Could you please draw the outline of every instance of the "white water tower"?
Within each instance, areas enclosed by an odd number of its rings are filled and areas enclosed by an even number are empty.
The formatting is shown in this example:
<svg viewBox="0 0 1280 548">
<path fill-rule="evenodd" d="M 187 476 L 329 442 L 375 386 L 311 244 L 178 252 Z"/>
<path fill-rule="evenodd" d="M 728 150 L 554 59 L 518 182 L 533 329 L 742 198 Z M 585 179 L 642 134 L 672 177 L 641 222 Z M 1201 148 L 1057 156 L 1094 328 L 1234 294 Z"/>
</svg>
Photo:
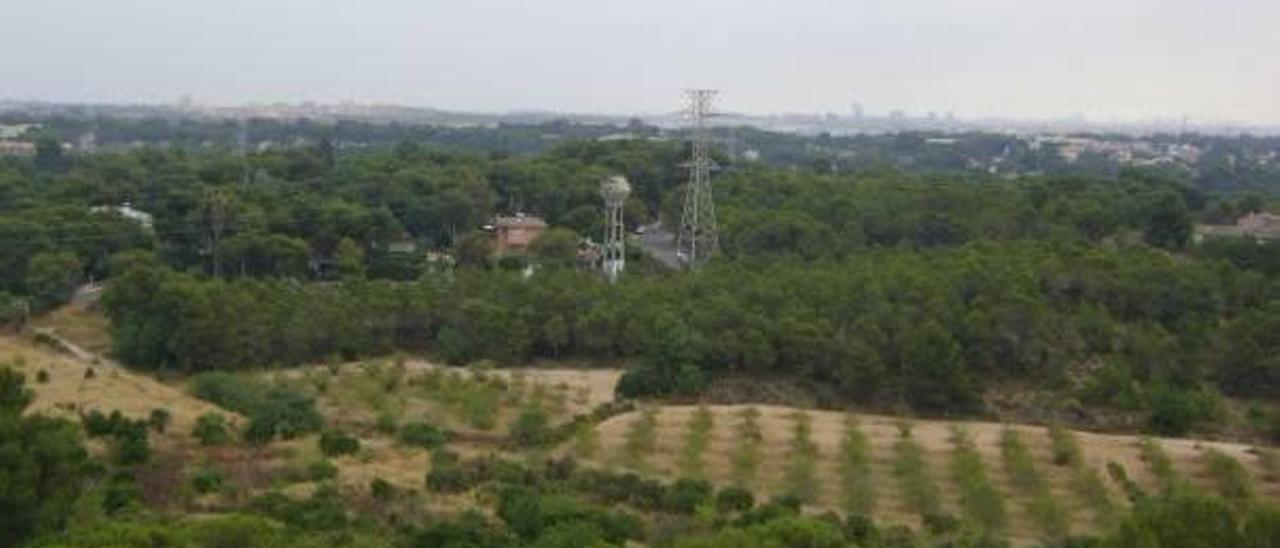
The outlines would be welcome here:
<svg viewBox="0 0 1280 548">
<path fill-rule="evenodd" d="M 602 250 L 602 267 L 603 271 L 610 281 L 615 281 L 625 267 L 625 227 L 623 217 L 623 213 L 625 202 L 631 191 L 631 187 L 625 177 L 618 175 L 606 178 L 602 183 L 600 193 L 605 202 L 606 221 L 604 242 Z"/>
</svg>

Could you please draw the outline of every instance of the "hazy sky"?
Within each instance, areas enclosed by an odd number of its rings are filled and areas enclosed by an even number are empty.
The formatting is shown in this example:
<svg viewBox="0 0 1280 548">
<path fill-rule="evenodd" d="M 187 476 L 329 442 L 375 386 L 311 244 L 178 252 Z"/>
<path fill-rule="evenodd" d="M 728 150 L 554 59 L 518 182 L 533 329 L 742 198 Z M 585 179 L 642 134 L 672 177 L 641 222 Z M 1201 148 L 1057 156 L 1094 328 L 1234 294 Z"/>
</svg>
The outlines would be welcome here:
<svg viewBox="0 0 1280 548">
<path fill-rule="evenodd" d="M 722 108 L 750 112 L 847 111 L 855 100 L 873 114 L 891 110 L 954 112 L 961 116 L 1057 117 L 1080 113 L 1099 120 L 1190 116 L 1194 119 L 1280 123 L 1280 0 L 294 0 L 0 0 L 0 98 L 59 100 L 170 102 L 185 94 L 203 103 L 358 100 L 473 110 L 537 109 L 626 113 L 673 111 L 686 87 L 723 89 Z"/>
</svg>

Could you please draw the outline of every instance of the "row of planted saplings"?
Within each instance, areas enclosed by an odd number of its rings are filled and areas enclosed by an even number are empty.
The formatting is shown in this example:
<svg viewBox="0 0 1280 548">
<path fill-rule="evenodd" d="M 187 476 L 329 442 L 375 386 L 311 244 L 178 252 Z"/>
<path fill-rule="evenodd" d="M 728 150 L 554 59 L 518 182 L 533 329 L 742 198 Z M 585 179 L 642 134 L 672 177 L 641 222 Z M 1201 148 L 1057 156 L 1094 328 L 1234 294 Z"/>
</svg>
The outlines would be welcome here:
<svg viewBox="0 0 1280 548">
<path fill-rule="evenodd" d="M 1005 476 L 1008 493 L 991 478 L 996 465 L 986 462 L 967 428 L 952 426 L 946 471 L 955 488 L 958 511 L 969 521 L 992 535 L 1006 531 L 1009 523 L 1008 498 L 1012 498 L 1030 523 L 1046 538 L 1063 539 L 1076 521 L 1091 520 L 1097 530 L 1114 526 L 1121 506 L 1099 469 L 1086 463 L 1075 433 L 1059 426 L 1049 427 L 1051 467 L 1040 464 L 1018 428 L 1005 428 L 999 437 L 999 472 Z M 835 455 L 838 482 L 818 482 L 817 467 L 823 452 L 814 441 L 810 414 L 800 411 L 789 414 L 790 432 L 778 491 L 814 503 L 821 494 L 830 494 L 847 514 L 869 515 L 877 510 L 880 489 L 889 489 L 874 472 L 873 446 L 856 417 L 847 417 Z M 905 507 L 928 522 L 945 517 L 938 470 L 932 470 L 926 450 L 915 438 L 910 422 L 901 422 L 889 455 L 891 476 Z M 764 434 L 759 410 L 747 406 L 732 415 L 729 481 L 744 488 L 756 487 L 763 458 Z M 697 407 L 685 424 L 675 465 L 681 477 L 706 478 L 705 456 L 718 419 L 708 407 Z M 658 409 L 649 407 L 643 408 L 628 425 L 616 454 L 606 459 L 636 470 L 649 470 L 649 461 L 657 447 Z M 1203 452 L 1203 470 L 1221 496 L 1243 503 L 1256 497 L 1252 478 L 1239 460 L 1212 449 Z M 1171 489 L 1181 481 L 1159 442 L 1145 438 L 1139 444 L 1141 456 L 1159 489 Z M 580 458 L 590 459 L 599 456 L 599 439 L 594 428 L 583 428 L 573 449 Z M 1131 499 L 1144 494 L 1118 463 L 1109 462 L 1107 468 L 1113 482 Z M 1280 475 L 1280 461 L 1273 452 L 1259 451 L 1260 462 Z M 1080 503 L 1077 507 L 1056 491 L 1052 476 L 1063 475 L 1063 485 Z"/>
</svg>

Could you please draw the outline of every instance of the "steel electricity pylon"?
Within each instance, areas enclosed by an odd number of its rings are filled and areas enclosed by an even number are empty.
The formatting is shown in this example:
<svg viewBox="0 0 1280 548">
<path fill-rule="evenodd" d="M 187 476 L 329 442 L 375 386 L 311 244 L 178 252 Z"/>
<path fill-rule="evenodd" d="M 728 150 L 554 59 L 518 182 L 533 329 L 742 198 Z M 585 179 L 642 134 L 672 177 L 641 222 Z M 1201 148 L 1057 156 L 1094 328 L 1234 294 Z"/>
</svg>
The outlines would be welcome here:
<svg viewBox="0 0 1280 548">
<path fill-rule="evenodd" d="M 711 103 L 718 91 L 712 90 L 691 90 L 685 93 L 688 101 L 686 116 L 691 122 L 691 142 L 692 156 L 688 166 L 690 175 L 684 198 L 681 223 L 677 239 L 677 255 L 689 269 L 695 270 L 710 259 L 718 250 L 718 236 L 711 183 L 711 172 L 714 166 L 710 156 L 710 133 L 709 120 L 712 115 Z"/>
</svg>

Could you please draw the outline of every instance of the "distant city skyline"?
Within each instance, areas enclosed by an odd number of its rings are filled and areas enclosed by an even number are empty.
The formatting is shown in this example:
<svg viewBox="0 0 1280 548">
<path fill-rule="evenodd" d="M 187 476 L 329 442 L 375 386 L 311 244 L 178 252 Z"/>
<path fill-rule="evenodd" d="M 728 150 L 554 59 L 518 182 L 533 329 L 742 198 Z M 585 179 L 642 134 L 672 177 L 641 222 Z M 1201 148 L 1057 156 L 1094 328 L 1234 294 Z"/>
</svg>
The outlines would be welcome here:
<svg viewBox="0 0 1280 548">
<path fill-rule="evenodd" d="M 898 110 L 922 117 L 931 111 L 942 117 L 1053 120 L 1082 116 L 1097 122 L 1177 121 L 1185 117 L 1195 123 L 1280 124 L 1280 34 L 1274 31 L 1280 8 L 1275 0 L 1079 0 L 1069 3 L 1046 0 L 800 0 L 783 3 L 752 0 L 602 0 L 484 1 L 188 0 L 180 3 L 156 0 L 6 0 L 0 12 L 0 64 L 0 98 L 93 103 L 173 103 L 185 95 L 202 104 L 351 101 L 477 112 L 544 111 L 624 115 L 664 113 L 677 109 L 683 88 L 710 87 L 725 90 L 719 104 L 726 110 L 756 115 L 797 112 L 850 114 L 856 102 L 871 116 Z"/>
</svg>

